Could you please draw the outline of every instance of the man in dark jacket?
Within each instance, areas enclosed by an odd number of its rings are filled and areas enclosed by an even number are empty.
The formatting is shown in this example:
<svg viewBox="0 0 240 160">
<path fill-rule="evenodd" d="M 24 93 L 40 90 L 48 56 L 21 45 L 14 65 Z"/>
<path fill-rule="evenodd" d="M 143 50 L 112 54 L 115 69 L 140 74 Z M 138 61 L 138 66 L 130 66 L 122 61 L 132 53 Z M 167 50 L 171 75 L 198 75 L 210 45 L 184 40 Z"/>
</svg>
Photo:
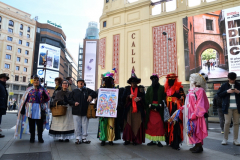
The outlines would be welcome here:
<svg viewBox="0 0 240 160">
<path fill-rule="evenodd" d="M 222 98 L 219 97 L 218 94 L 215 94 L 213 101 L 213 107 L 217 109 L 218 110 L 218 114 L 220 123 L 221 131 L 222 135 L 224 132 L 224 121 L 225 123 L 224 115 L 222 109 Z"/>
<path fill-rule="evenodd" d="M 75 129 L 76 143 L 75 141 L 76 144 L 85 143 L 89 144 L 91 142 L 87 140 L 86 141 L 89 120 L 86 115 L 87 115 L 87 111 L 89 103 L 93 100 L 92 99 L 97 97 L 97 93 L 94 91 L 84 86 L 84 81 L 83 79 L 79 79 L 77 82 L 77 86 L 78 88 L 73 90 L 70 94 L 69 97 L 69 104 L 72 105 L 72 111 L 74 122 Z"/>
<path fill-rule="evenodd" d="M 6 89 L 6 81 L 10 78 L 6 75 L 8 74 L 0 74 L 0 124 L 1 126 L 2 116 L 2 115 L 6 115 L 7 105 L 8 97 L 8 93 Z M 0 134 L 0 138 L 6 137 L 4 135 Z M 0 131 L 2 131 L 1 128 Z"/>
<path fill-rule="evenodd" d="M 240 110 L 240 85 L 236 80 L 237 75 L 233 72 L 230 72 L 228 75 L 228 79 L 229 81 L 223 84 L 219 90 L 217 94 L 218 94 L 218 96 L 222 98 L 222 108 L 224 115 L 225 119 L 224 132 L 224 138 L 222 142 L 222 145 L 226 145 L 227 144 L 229 129 L 231 121 L 232 115 L 233 117 L 233 126 L 234 137 L 233 144 L 237 146 L 240 146 L 240 144 L 238 141 L 239 124 Z"/>
</svg>

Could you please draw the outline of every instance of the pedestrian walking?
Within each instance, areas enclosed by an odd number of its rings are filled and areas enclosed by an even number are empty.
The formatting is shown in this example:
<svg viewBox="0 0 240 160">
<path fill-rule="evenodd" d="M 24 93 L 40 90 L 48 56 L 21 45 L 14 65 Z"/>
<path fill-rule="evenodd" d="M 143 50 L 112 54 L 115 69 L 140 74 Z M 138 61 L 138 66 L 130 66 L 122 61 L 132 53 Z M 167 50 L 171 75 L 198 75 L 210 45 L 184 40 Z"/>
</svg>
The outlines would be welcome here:
<svg viewBox="0 0 240 160">
<path fill-rule="evenodd" d="M 54 107 L 57 105 L 63 105 L 67 107 L 67 110 L 65 115 L 52 118 L 51 127 L 49 131 L 49 135 L 56 139 L 58 139 L 60 143 L 61 142 L 66 141 L 64 142 L 69 142 L 69 139 L 73 139 L 74 137 L 74 127 L 72 111 L 72 107 L 70 107 L 67 97 L 68 97 L 70 93 L 68 90 L 69 84 L 67 80 L 63 80 L 61 88 L 63 88 L 62 89 L 56 92 L 55 97 L 53 100 Z"/>
<path fill-rule="evenodd" d="M 208 73 L 210 73 L 210 68 L 211 64 L 208 59 L 207 63 L 208 69 Z"/>
<path fill-rule="evenodd" d="M 238 141 L 239 124 L 240 110 L 240 84 L 237 82 L 236 81 L 237 76 L 236 73 L 232 72 L 231 71 L 228 75 L 228 82 L 224 83 L 219 90 L 217 94 L 218 94 L 218 96 L 222 98 L 222 108 L 224 115 L 225 119 L 224 132 L 224 137 L 222 143 L 222 145 L 226 145 L 227 143 L 229 131 L 230 123 L 231 123 L 231 119 L 233 116 L 233 129 L 234 135 L 233 144 L 237 146 L 240 146 L 240 144 Z"/>
<path fill-rule="evenodd" d="M 1 128 L 2 116 L 2 115 L 6 115 L 7 106 L 8 94 L 7 90 L 6 89 L 6 81 L 10 79 L 9 78 L 7 74 L 3 73 L 4 74 L 0 74 L 0 132 L 2 132 Z M 4 135 L 0 134 L 0 138 L 6 137 Z"/>
<path fill-rule="evenodd" d="M 222 135 L 224 132 L 224 126 L 225 120 L 224 115 L 222 109 L 222 98 L 219 97 L 218 94 L 215 94 L 214 98 L 213 99 L 213 107 L 217 109 L 218 110 L 218 114 L 221 130 Z"/>
<path fill-rule="evenodd" d="M 35 141 L 35 127 L 37 124 L 38 138 L 38 142 L 40 143 L 44 143 L 42 136 L 43 131 L 45 128 L 49 129 L 48 102 L 50 98 L 49 97 L 47 92 L 45 88 L 43 88 L 40 84 L 40 79 L 41 78 L 36 75 L 34 76 L 33 77 L 33 86 L 28 88 L 22 97 L 21 102 L 19 109 L 18 117 L 16 127 L 14 138 L 22 138 L 22 134 L 24 133 L 28 133 L 28 124 L 29 122 L 30 139 L 30 143 L 34 143 Z"/>
<path fill-rule="evenodd" d="M 208 133 L 204 114 L 208 113 L 209 105 L 208 99 L 206 95 L 206 82 L 208 79 L 204 73 L 200 74 L 198 73 L 194 73 L 190 75 L 190 88 L 188 94 L 187 94 L 183 112 L 183 119 L 184 125 L 183 129 L 184 137 L 185 142 L 189 145 L 196 145 L 192 148 L 189 150 L 193 153 L 201 153 L 203 150 L 203 139 L 205 139 L 208 135 Z"/>
<path fill-rule="evenodd" d="M 75 144 L 86 143 L 88 144 L 92 141 L 87 140 L 87 136 L 88 136 L 87 132 L 88 128 L 89 120 L 86 115 L 87 115 L 87 111 L 89 103 L 93 100 L 92 99 L 97 97 L 97 93 L 94 91 L 84 86 L 84 81 L 83 79 L 79 79 L 77 82 L 77 86 L 78 88 L 73 90 L 70 94 L 68 99 L 69 103 L 72 107 L 73 121 L 74 119 L 75 134 L 76 140 Z"/>
<path fill-rule="evenodd" d="M 77 88 L 73 85 L 73 81 L 72 77 L 67 77 L 66 80 L 68 80 L 69 84 L 68 90 L 71 92 L 75 89 Z"/>
</svg>

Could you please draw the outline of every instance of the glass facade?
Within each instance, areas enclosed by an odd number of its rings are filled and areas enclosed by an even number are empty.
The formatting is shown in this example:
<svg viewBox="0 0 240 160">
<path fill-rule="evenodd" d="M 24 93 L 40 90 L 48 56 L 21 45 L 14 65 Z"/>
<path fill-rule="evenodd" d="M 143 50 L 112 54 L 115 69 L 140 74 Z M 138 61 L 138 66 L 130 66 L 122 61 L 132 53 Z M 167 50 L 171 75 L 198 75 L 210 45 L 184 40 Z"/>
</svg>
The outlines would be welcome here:
<svg viewBox="0 0 240 160">
<path fill-rule="evenodd" d="M 88 27 L 86 30 L 85 40 L 86 39 L 99 39 L 99 34 L 98 23 L 96 22 L 89 22 Z"/>
</svg>

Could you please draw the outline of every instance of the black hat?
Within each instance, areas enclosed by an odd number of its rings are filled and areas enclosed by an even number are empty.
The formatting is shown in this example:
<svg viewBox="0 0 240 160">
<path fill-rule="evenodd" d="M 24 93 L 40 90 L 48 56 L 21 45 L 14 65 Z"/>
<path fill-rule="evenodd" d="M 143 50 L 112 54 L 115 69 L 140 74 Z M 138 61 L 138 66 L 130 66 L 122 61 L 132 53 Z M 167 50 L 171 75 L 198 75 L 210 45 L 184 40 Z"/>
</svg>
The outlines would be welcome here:
<svg viewBox="0 0 240 160">
<path fill-rule="evenodd" d="M 132 71 L 131 76 L 128 80 L 127 83 L 130 84 L 132 83 L 130 82 L 136 82 L 138 85 L 141 81 L 141 79 L 137 78 L 136 74 L 135 73 L 133 68 Z"/>
<path fill-rule="evenodd" d="M 0 74 L 0 78 L 5 78 L 3 77 L 7 78 L 8 81 L 9 79 L 9 78 L 8 74 L 4 73 L 2 74 Z"/>
<path fill-rule="evenodd" d="M 33 75 L 33 78 L 31 79 L 39 79 L 41 78 L 37 75 Z"/>
<path fill-rule="evenodd" d="M 150 76 L 151 81 L 154 77 L 155 78 L 159 79 L 159 76 L 158 75 L 153 73 L 151 77 Z"/>
<path fill-rule="evenodd" d="M 77 84 L 80 80 L 81 81 L 85 82 L 84 79 L 81 78 L 77 80 Z"/>
</svg>

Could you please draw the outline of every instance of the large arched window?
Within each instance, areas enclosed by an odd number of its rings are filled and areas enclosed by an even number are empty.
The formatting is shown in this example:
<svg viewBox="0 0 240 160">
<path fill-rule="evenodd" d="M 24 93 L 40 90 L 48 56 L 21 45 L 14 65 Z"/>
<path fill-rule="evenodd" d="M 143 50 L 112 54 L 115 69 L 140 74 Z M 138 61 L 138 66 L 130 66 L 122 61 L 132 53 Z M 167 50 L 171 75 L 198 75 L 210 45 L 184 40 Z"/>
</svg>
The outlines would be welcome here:
<svg viewBox="0 0 240 160">
<path fill-rule="evenodd" d="M 0 24 L 2 20 L 2 19 L 1 15 L 0 18 Z"/>
<path fill-rule="evenodd" d="M 23 30 L 23 24 L 20 24 L 20 30 Z"/>
<path fill-rule="evenodd" d="M 9 20 L 9 26 L 13 26 L 12 27 L 14 26 L 14 22 L 11 20 Z"/>
</svg>

